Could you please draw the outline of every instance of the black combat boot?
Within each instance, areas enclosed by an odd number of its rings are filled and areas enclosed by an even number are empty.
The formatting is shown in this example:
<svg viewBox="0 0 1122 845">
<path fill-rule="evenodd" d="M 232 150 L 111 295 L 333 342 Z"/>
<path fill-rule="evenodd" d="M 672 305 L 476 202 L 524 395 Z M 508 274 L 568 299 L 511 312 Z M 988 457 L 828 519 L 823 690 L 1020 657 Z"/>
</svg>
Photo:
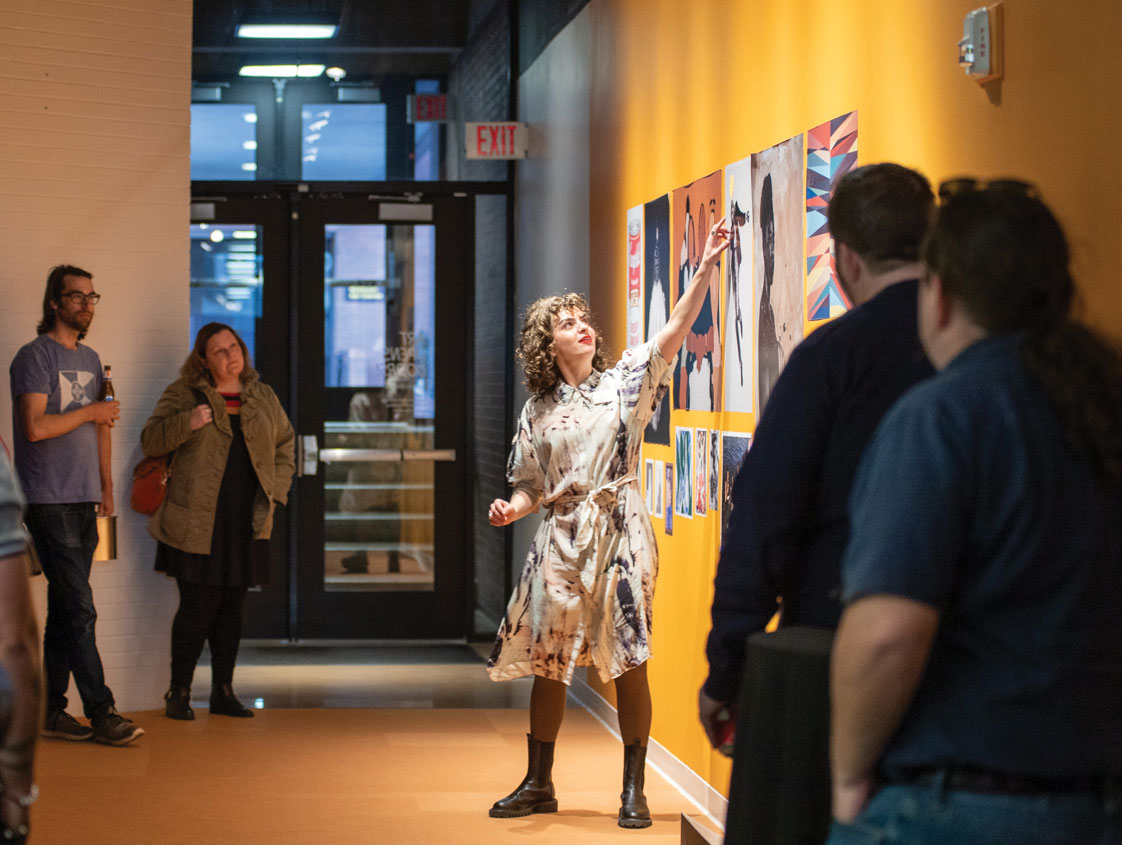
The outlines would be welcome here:
<svg viewBox="0 0 1122 845">
<path fill-rule="evenodd" d="M 230 684 L 223 684 L 212 687 L 210 702 L 210 715 L 222 715 L 243 718 L 252 718 L 255 714 L 240 702 L 235 695 Z"/>
<path fill-rule="evenodd" d="M 646 748 L 637 740 L 630 745 L 624 747 L 624 759 L 623 790 L 621 794 L 621 806 L 618 817 L 619 826 L 625 828 L 645 828 L 651 826 L 652 822 L 643 789 L 644 785 Z"/>
<path fill-rule="evenodd" d="M 528 766 L 526 776 L 513 793 L 495 803 L 489 811 L 490 817 L 503 818 L 520 817 L 536 813 L 551 813 L 557 811 L 558 806 L 551 777 L 555 743 L 536 740 L 528 733 Z"/>
<path fill-rule="evenodd" d="M 169 689 L 165 696 L 166 703 L 165 714 L 168 718 L 179 720 L 194 720 L 195 716 L 194 712 L 190 705 L 190 687 L 173 687 Z"/>
</svg>

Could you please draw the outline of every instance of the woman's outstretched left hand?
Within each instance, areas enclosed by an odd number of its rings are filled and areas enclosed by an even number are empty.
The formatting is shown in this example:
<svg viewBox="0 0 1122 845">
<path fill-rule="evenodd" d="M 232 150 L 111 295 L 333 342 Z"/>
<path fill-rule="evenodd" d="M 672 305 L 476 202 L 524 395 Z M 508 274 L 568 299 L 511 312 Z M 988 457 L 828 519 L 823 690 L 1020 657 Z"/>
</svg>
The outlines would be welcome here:
<svg viewBox="0 0 1122 845">
<path fill-rule="evenodd" d="M 711 229 L 708 235 L 698 270 L 712 266 L 729 246 L 731 233 L 726 226 L 726 217 L 722 217 Z"/>
</svg>

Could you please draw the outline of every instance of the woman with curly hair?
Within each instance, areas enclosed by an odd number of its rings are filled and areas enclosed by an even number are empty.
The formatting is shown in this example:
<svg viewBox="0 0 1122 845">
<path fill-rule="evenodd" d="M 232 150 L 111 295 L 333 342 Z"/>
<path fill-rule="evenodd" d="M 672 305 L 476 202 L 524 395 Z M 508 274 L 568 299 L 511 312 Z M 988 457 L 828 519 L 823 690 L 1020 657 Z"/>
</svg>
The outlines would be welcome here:
<svg viewBox="0 0 1122 845">
<path fill-rule="evenodd" d="M 514 490 L 509 500 L 495 498 L 488 511 L 490 524 L 503 527 L 544 506 L 548 512 L 536 534 L 487 667 L 494 681 L 534 675 L 530 706 L 529 763 L 526 777 L 514 792 L 494 804 L 489 815 L 502 818 L 557 811 L 551 772 L 555 740 L 563 718 L 567 689 L 577 666 L 594 666 L 604 681 L 615 680 L 621 736 L 625 747 L 622 803 L 617 821 L 621 827 L 640 828 L 652 825 L 643 790 L 646 747 L 651 723 L 651 702 L 645 663 L 650 656 L 651 611 L 657 567 L 657 545 L 637 477 L 642 432 L 670 383 L 673 360 L 707 295 L 718 296 L 718 260 L 729 243 L 724 218 L 711 228 L 698 270 L 662 329 L 644 345 L 627 350 L 615 368 L 607 368 L 599 335 L 584 296 L 572 293 L 542 298 L 528 307 L 517 351 L 531 396 L 522 410 L 508 465 L 508 479 Z"/>
</svg>

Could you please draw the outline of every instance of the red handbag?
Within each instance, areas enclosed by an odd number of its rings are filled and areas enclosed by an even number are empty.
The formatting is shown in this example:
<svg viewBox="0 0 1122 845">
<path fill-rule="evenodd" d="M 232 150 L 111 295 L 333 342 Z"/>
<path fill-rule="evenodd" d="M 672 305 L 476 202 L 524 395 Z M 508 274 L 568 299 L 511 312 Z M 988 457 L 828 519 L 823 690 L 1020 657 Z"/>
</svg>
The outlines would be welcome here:
<svg viewBox="0 0 1122 845">
<path fill-rule="evenodd" d="M 133 510 L 144 515 L 153 515 L 165 499 L 167 482 L 171 475 L 172 455 L 166 455 L 159 457 L 145 457 L 134 467 L 130 496 L 130 505 Z"/>
</svg>

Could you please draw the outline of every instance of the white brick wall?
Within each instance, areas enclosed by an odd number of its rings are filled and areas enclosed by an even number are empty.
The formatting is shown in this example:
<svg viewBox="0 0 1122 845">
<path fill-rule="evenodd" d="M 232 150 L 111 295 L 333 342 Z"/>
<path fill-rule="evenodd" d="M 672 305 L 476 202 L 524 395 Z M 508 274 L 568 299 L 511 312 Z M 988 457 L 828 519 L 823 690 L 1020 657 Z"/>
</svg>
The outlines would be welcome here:
<svg viewBox="0 0 1122 845">
<path fill-rule="evenodd" d="M 0 303 L 0 359 L 5 387 L 0 392 L 0 431 L 11 438 L 11 404 L 5 369 L 18 348 L 34 337 L 48 268 L 64 261 L 92 271 L 96 288 L 103 296 L 87 341 L 111 366 L 122 403 L 122 419 L 114 431 L 114 474 L 118 514 L 118 561 L 96 564 L 91 580 L 99 616 L 98 639 L 108 681 L 123 712 L 158 708 L 168 682 L 170 620 L 176 604 L 174 583 L 152 571 L 154 547 L 141 517 L 127 509 L 130 472 L 139 455 L 138 430 L 186 354 L 189 328 L 189 144 L 192 0 L 0 0 Z M 41 624 L 45 614 L 45 582 L 39 577 L 34 586 Z M 77 693 L 71 683 L 71 712 L 81 714 Z"/>
</svg>

